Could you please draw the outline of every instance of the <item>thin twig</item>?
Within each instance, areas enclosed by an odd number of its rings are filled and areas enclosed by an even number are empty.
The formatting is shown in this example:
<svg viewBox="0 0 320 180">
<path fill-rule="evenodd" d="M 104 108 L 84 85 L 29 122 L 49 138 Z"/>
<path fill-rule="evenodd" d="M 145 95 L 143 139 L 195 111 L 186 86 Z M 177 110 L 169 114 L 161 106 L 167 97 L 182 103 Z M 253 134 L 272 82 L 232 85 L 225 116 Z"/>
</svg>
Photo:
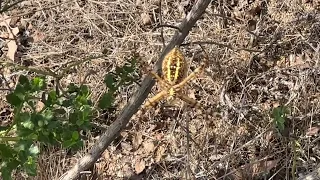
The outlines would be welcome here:
<svg viewBox="0 0 320 180">
<path fill-rule="evenodd" d="M 172 28 L 178 30 L 181 34 L 182 30 L 178 27 L 173 25 L 163 24 L 161 24 L 157 26 L 152 29 L 152 31 L 154 31 L 159 28 L 165 27 Z"/>
<path fill-rule="evenodd" d="M 96 161 L 100 156 L 116 137 L 118 137 L 120 133 L 126 126 L 133 115 L 137 112 L 139 108 L 147 97 L 152 87 L 155 83 L 151 76 L 148 76 L 143 80 L 141 88 L 136 91 L 134 95 L 127 104 L 121 112 L 118 117 L 100 137 L 90 150 L 89 153 L 82 158 L 68 171 L 59 179 L 68 180 L 75 180 L 79 176 L 80 172 L 89 169 Z M 182 22 L 179 27 L 183 31 L 175 33 L 170 42 L 163 51 L 154 69 L 155 73 L 159 71 L 163 60 L 166 54 L 176 46 L 181 44 L 198 19 L 202 16 L 205 10 L 211 1 L 205 0 L 198 0 L 190 12 Z"/>
<path fill-rule="evenodd" d="M 1 8 L 0 12 L 1 14 L 5 12 L 9 11 L 9 9 L 26 0 L 19 0 L 21 1 L 13 2 L 13 3 L 9 5 L 9 3 L 6 3 L 2 9 L 0 5 L 0 9 Z M 1 5 L 3 3 L 1 2 L 0 2 Z"/>
<path fill-rule="evenodd" d="M 10 86 L 10 84 L 7 79 L 2 72 L 0 73 L 3 80 L 5 84 L 8 88 L 8 89 L 11 93 L 13 90 Z M 3 90 L 5 90 L 4 88 Z"/>
<path fill-rule="evenodd" d="M 234 47 L 229 44 L 225 44 L 219 43 L 212 41 L 194 41 L 196 42 L 192 42 L 181 44 L 181 46 L 186 46 L 198 44 L 199 45 L 209 44 L 213 44 L 221 47 L 226 47 L 233 50 L 237 51 L 241 51 L 244 50 L 242 51 L 255 52 L 261 53 L 264 51 L 251 49 L 243 48 L 238 48 Z"/>
<path fill-rule="evenodd" d="M 48 71 L 44 71 L 36 68 L 31 67 L 27 67 L 23 66 L 13 63 L 0 60 L 0 65 L 2 65 L 8 67 L 13 67 L 19 70 L 24 70 L 47 76 L 57 77 L 58 75 L 56 73 Z"/>
<path fill-rule="evenodd" d="M 70 2 L 71 1 L 67 1 L 54 5 L 47 7 L 37 9 L 31 10 L 27 11 L 29 12 L 13 15 L 12 15 L 8 17 L 1 19 L 0 21 L 5 21 L 6 19 L 10 19 L 14 17 L 20 17 L 25 16 L 36 13 L 37 12 L 46 10 L 51 9 L 55 7 L 57 7 L 63 4 L 66 4 Z"/>
<path fill-rule="evenodd" d="M 271 130 L 271 129 L 269 126 L 268 128 L 257 136 L 252 139 L 244 144 L 240 147 L 233 151 L 223 157 L 218 161 L 214 163 L 211 166 L 210 164 L 211 169 L 213 169 L 219 164 L 232 156 L 237 153 L 242 149 L 248 146 L 258 139 L 267 132 Z M 211 174 L 213 170 L 212 171 L 208 173 Z"/>
<path fill-rule="evenodd" d="M 162 5 L 160 0 L 159 3 L 159 21 L 161 26 L 163 24 L 162 17 Z M 160 32 L 161 36 L 161 39 L 163 44 L 163 48 L 165 48 L 165 41 L 164 36 L 163 29 L 162 27 Z M 153 29 L 153 31 L 156 30 L 157 27 Z"/>
</svg>

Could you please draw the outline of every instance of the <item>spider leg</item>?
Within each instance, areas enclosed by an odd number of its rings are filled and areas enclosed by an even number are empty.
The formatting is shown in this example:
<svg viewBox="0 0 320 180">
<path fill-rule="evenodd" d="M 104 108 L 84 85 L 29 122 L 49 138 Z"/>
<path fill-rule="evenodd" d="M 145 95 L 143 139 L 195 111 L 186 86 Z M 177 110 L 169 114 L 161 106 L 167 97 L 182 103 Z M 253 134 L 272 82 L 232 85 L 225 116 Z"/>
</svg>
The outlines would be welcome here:
<svg viewBox="0 0 320 180">
<path fill-rule="evenodd" d="M 162 86 L 167 87 L 168 87 L 169 84 L 165 81 L 156 73 L 152 71 L 150 73 Z"/>
<path fill-rule="evenodd" d="M 162 91 L 160 92 L 153 97 L 149 99 L 148 98 L 146 102 L 143 106 L 143 109 L 148 108 L 152 106 L 153 106 L 165 96 L 167 95 L 167 92 L 166 91 Z"/>
<path fill-rule="evenodd" d="M 191 98 L 186 95 L 177 93 L 176 96 L 177 97 L 191 105 L 193 107 L 199 108 L 203 106 L 202 105 L 194 99 Z"/>
<path fill-rule="evenodd" d="M 203 71 L 204 67 L 204 66 L 201 65 L 201 66 L 197 68 L 189 75 L 179 83 L 173 86 L 174 89 L 178 89 L 182 87 L 188 82 L 192 79 L 196 77 L 198 74 L 199 73 Z"/>
<path fill-rule="evenodd" d="M 182 87 L 188 82 L 192 79 L 196 77 L 198 74 L 202 72 L 207 65 L 209 60 L 209 57 L 207 53 L 201 45 L 200 46 L 204 53 L 205 58 L 203 59 L 205 59 L 198 68 L 195 69 L 192 73 L 179 83 L 173 86 L 174 89 L 178 89 Z"/>
</svg>

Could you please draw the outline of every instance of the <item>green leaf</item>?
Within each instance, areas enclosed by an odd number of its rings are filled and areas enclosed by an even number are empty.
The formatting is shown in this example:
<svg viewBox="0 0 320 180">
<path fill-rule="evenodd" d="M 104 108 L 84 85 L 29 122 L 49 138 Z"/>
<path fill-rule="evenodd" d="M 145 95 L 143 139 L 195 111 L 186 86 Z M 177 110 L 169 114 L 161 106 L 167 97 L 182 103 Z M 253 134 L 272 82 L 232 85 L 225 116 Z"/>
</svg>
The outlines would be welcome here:
<svg viewBox="0 0 320 180">
<path fill-rule="evenodd" d="M 1 173 L 3 180 L 12 180 L 11 174 L 13 169 L 6 167 L 2 167 L 1 169 Z"/>
<path fill-rule="evenodd" d="M 35 145 L 31 145 L 29 149 L 29 153 L 34 156 L 37 156 L 40 152 L 39 148 L 37 148 L 39 147 Z"/>
<path fill-rule="evenodd" d="M 12 158 L 13 156 L 13 154 L 14 150 L 9 146 L 5 144 L 0 144 L 0 157 L 5 158 Z"/>
<path fill-rule="evenodd" d="M 0 126 L 0 133 L 2 131 L 6 131 L 7 129 L 11 127 L 11 125 L 8 125 L 4 126 Z"/>
<path fill-rule="evenodd" d="M 117 75 L 121 75 L 123 72 L 123 68 L 117 66 L 115 70 L 115 71 Z"/>
<path fill-rule="evenodd" d="M 65 100 L 62 102 L 62 106 L 65 107 L 69 107 L 73 105 L 73 103 L 72 99 L 66 99 L 68 100 Z"/>
<path fill-rule="evenodd" d="M 44 121 L 43 120 L 39 120 L 38 122 L 38 126 L 41 127 L 45 126 L 44 125 Z"/>
<path fill-rule="evenodd" d="M 75 141 L 79 139 L 79 133 L 77 131 L 73 131 L 72 135 L 72 139 Z"/>
<path fill-rule="evenodd" d="M 277 129 L 282 133 L 285 128 L 285 122 L 286 116 L 289 112 L 288 108 L 284 106 L 279 106 L 281 107 L 274 108 L 272 112 L 272 116 L 274 120 L 273 121 L 275 124 Z"/>
<path fill-rule="evenodd" d="M 8 94 L 6 97 L 6 98 L 8 102 L 9 103 L 13 106 L 17 107 L 19 106 L 24 102 L 22 98 L 21 100 L 21 96 L 19 96 L 15 93 L 10 93 L 12 94 Z"/>
<path fill-rule="evenodd" d="M 45 82 L 44 78 L 39 77 L 35 77 L 34 79 L 33 77 L 31 84 L 32 82 L 32 90 L 34 91 L 43 90 L 45 87 Z"/>
<path fill-rule="evenodd" d="M 133 73 L 135 70 L 135 68 L 137 60 L 134 56 L 130 61 L 128 61 L 124 67 L 123 67 L 125 72 L 128 74 Z"/>
<path fill-rule="evenodd" d="M 21 125 L 25 128 L 32 130 L 34 129 L 34 123 L 30 120 L 26 120 L 28 121 L 21 122 Z"/>
<path fill-rule="evenodd" d="M 20 142 L 21 143 L 17 144 L 17 146 L 15 148 L 16 151 L 25 151 L 26 149 L 26 145 L 25 144 Z"/>
<path fill-rule="evenodd" d="M 89 97 L 90 92 L 89 88 L 87 87 L 89 86 L 83 85 L 80 87 L 80 94 L 87 97 L 88 95 Z"/>
<path fill-rule="evenodd" d="M 69 140 L 63 141 L 62 145 L 64 146 L 62 147 L 69 148 L 75 144 L 77 143 L 75 142 L 71 139 L 72 140 Z"/>
<path fill-rule="evenodd" d="M 20 116 L 17 116 L 19 121 L 23 122 L 24 121 L 30 121 L 31 118 L 31 114 L 28 112 L 23 112 L 18 115 Z"/>
<path fill-rule="evenodd" d="M 130 66 L 124 66 L 123 68 L 126 73 L 126 75 L 130 74 L 130 73 L 134 72 L 134 67 Z"/>
<path fill-rule="evenodd" d="M 30 82 L 29 81 L 27 77 L 22 75 L 21 74 L 18 81 L 20 85 L 21 84 L 24 90 L 27 91 L 31 90 Z"/>
<path fill-rule="evenodd" d="M 78 91 L 78 87 L 73 83 L 70 83 L 68 86 L 68 91 L 69 93 L 73 93 Z"/>
<path fill-rule="evenodd" d="M 80 108 L 80 109 L 82 113 L 82 116 L 86 118 L 91 114 L 91 107 L 89 105 L 85 105 Z"/>
<path fill-rule="evenodd" d="M 84 120 L 82 119 L 78 119 L 76 122 L 76 124 L 80 127 L 83 123 L 84 125 Z"/>
<path fill-rule="evenodd" d="M 38 173 L 35 172 L 37 172 L 36 169 L 37 171 L 36 164 L 36 158 L 31 156 L 28 156 L 27 159 L 26 164 L 25 162 L 24 167 L 26 171 L 29 176 L 34 176 Z"/>
<path fill-rule="evenodd" d="M 70 112 L 69 118 L 69 122 L 73 124 L 75 124 L 78 119 L 77 113 L 73 112 L 71 114 Z"/>
<path fill-rule="evenodd" d="M 65 109 L 61 108 L 57 109 L 54 109 L 54 113 L 62 115 L 66 114 L 66 113 Z"/>
<path fill-rule="evenodd" d="M 104 79 L 104 82 L 108 88 L 112 91 L 116 91 L 115 80 L 115 78 L 113 74 L 110 73 L 106 75 Z"/>
<path fill-rule="evenodd" d="M 105 109 L 109 108 L 111 107 L 113 102 L 114 102 L 114 98 L 112 93 L 108 92 L 110 93 L 106 93 L 100 98 L 98 106 L 100 107 L 98 108 Z"/>
<path fill-rule="evenodd" d="M 50 91 L 48 95 L 48 97 L 46 103 L 47 106 L 50 106 L 56 103 L 57 99 L 57 96 L 56 91 Z"/>
<path fill-rule="evenodd" d="M 78 96 L 76 99 L 76 100 L 79 106 L 80 104 L 80 106 L 83 105 L 87 105 L 88 103 L 88 98 L 85 96 Z"/>
<path fill-rule="evenodd" d="M 46 110 L 44 111 L 43 111 L 42 115 L 44 119 L 45 120 L 50 121 L 53 117 L 53 112 L 50 110 Z"/>
</svg>

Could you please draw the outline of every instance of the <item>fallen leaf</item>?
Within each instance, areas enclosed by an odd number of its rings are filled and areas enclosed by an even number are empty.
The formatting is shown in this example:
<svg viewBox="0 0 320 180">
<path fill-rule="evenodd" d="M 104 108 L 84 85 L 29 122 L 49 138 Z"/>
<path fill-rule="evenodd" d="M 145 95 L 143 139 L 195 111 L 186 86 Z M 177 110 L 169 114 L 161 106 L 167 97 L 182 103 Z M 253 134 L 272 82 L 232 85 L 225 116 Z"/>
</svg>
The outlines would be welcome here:
<svg viewBox="0 0 320 180">
<path fill-rule="evenodd" d="M 270 143 L 273 137 L 274 132 L 272 131 L 267 132 L 265 134 L 265 138 L 264 138 L 266 143 Z"/>
<path fill-rule="evenodd" d="M 253 176 L 257 175 L 258 176 L 263 173 L 270 171 L 272 168 L 276 167 L 279 161 L 280 160 L 271 160 L 267 161 L 262 161 L 258 163 L 254 164 L 253 164 L 252 168 L 253 170 L 253 174 L 254 172 Z"/>
<path fill-rule="evenodd" d="M 151 19 L 149 15 L 150 14 L 144 13 L 142 13 L 141 16 L 142 22 L 144 25 L 148 25 L 151 24 Z"/>
<path fill-rule="evenodd" d="M 292 67 L 297 66 L 304 67 L 308 67 L 308 65 L 307 65 L 305 60 L 304 59 L 302 54 L 297 55 L 295 54 L 290 54 L 288 60 L 289 58 L 289 66 Z"/>
<path fill-rule="evenodd" d="M 150 152 L 153 152 L 155 147 L 153 142 L 144 142 L 143 145 L 144 149 L 146 154 L 150 154 Z"/>
<path fill-rule="evenodd" d="M 132 144 L 133 142 L 133 147 L 134 149 L 138 149 L 141 144 L 143 140 L 142 135 L 140 132 L 138 132 L 134 135 L 133 140 Z"/>
<path fill-rule="evenodd" d="M 45 39 L 46 35 L 42 32 L 35 30 L 36 31 L 32 34 L 32 38 L 34 42 L 39 42 Z"/>
<path fill-rule="evenodd" d="M 160 161 L 162 158 L 165 152 L 165 148 L 164 145 L 163 145 L 159 146 L 159 147 L 156 152 L 156 158 L 155 159 L 156 163 L 160 162 Z"/>
<path fill-rule="evenodd" d="M 16 52 L 18 47 L 16 42 L 15 39 L 16 35 L 20 32 L 19 31 L 18 27 L 12 28 L 10 28 L 9 23 L 10 25 L 11 18 L 7 18 L 9 17 L 5 15 L 1 17 L 5 20 L 3 20 L 1 21 L 0 26 L 2 26 L 6 27 L 7 31 L 9 35 L 8 40 L 7 38 L 6 43 L 8 47 L 8 51 L 6 56 L 13 61 L 14 61 Z"/>
<path fill-rule="evenodd" d="M 15 40 L 16 35 L 19 33 L 19 29 L 18 27 L 12 28 L 10 28 L 9 23 L 10 25 L 11 18 L 7 18 L 9 17 L 6 15 L 2 16 L 3 19 L 5 19 L 1 21 L 0 26 L 2 26 L 6 27 L 7 31 L 7 32 L 9 35 L 8 40 L 7 38 L 6 43 L 8 47 L 7 57 L 13 61 L 14 61 L 15 55 L 18 49 L 18 46 Z"/>
<path fill-rule="evenodd" d="M 164 135 L 161 133 L 156 133 L 158 134 L 154 135 L 154 138 L 159 141 L 161 141 L 162 140 Z"/>
<path fill-rule="evenodd" d="M 141 160 L 138 160 L 135 164 L 135 168 L 136 174 L 140 174 L 145 168 L 145 162 L 142 158 Z"/>
<path fill-rule="evenodd" d="M 246 126 L 244 125 L 242 126 L 241 126 L 236 130 L 238 135 L 240 136 L 244 136 L 244 135 L 248 134 L 248 130 Z"/>
<path fill-rule="evenodd" d="M 142 5 L 142 1 L 140 0 L 136 0 L 136 6 L 141 6 Z"/>
<path fill-rule="evenodd" d="M 103 159 L 108 160 L 110 159 L 110 154 L 108 150 L 105 150 L 102 155 Z"/>
<path fill-rule="evenodd" d="M 123 150 L 129 152 L 132 150 L 132 145 L 126 142 L 122 142 L 120 143 Z"/>
<path fill-rule="evenodd" d="M 234 170 L 232 174 L 230 174 L 230 178 L 231 177 L 234 179 L 254 179 L 260 176 L 261 176 L 261 174 L 269 172 L 270 170 L 278 165 L 279 160 L 271 160 L 269 161 L 261 161 L 254 163 L 249 163 L 245 165 L 241 166 L 242 167 L 235 170 Z"/>
<path fill-rule="evenodd" d="M 14 61 L 16 52 L 18 47 L 15 40 L 14 39 L 17 34 L 18 34 L 19 30 L 17 27 L 15 28 L 10 29 L 12 30 L 12 33 L 9 34 L 9 39 L 11 39 L 7 44 L 8 48 L 7 57 L 12 60 Z"/>
<path fill-rule="evenodd" d="M 38 101 L 36 105 L 36 112 L 40 112 L 44 107 L 45 105 L 43 102 L 39 101 Z"/>
<path fill-rule="evenodd" d="M 310 136 L 317 135 L 319 131 L 319 127 L 312 127 L 308 129 L 306 133 L 306 136 Z"/>
</svg>

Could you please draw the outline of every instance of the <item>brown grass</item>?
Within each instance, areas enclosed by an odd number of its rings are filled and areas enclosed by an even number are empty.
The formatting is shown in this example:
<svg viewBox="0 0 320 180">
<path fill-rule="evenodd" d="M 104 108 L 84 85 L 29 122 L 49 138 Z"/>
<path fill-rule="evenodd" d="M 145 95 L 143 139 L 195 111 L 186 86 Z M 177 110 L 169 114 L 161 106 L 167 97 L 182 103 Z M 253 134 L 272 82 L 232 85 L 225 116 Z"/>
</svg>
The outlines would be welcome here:
<svg viewBox="0 0 320 180">
<path fill-rule="evenodd" d="M 132 120 L 130 126 L 108 149 L 97 163 L 94 171 L 100 179 L 142 178 L 147 179 L 180 179 L 188 177 L 199 179 L 261 179 L 265 178 L 282 179 L 292 179 L 314 168 L 319 161 L 318 138 L 306 135 L 310 127 L 319 128 L 319 89 L 320 5 L 317 1 L 297 0 L 282 1 L 271 0 L 267 1 L 255 1 L 249 5 L 246 1 L 227 1 L 212 3 L 187 38 L 185 42 L 206 41 L 216 42 L 204 46 L 210 57 L 210 64 L 199 78 L 191 83 L 187 93 L 205 106 L 205 110 L 194 109 L 183 106 L 172 109 L 160 105 L 144 114 L 135 116 Z M 71 82 L 80 83 L 88 73 L 95 72 L 89 76 L 86 82 L 93 90 L 92 97 L 95 102 L 104 91 L 103 78 L 105 74 L 124 62 L 135 52 L 139 54 L 139 74 L 146 74 L 145 69 L 151 69 L 162 47 L 160 29 L 153 32 L 152 28 L 159 25 L 159 10 L 158 1 L 84 1 L 71 1 L 44 0 L 40 1 L 26 1 L 7 15 L 24 14 L 17 23 L 21 31 L 28 32 L 33 40 L 22 43 L 19 50 L 20 56 L 16 63 L 38 68 L 49 68 L 53 70 L 73 61 L 78 61 L 93 55 L 100 55 L 103 50 L 109 52 L 106 57 L 93 60 L 73 69 L 64 79 L 65 84 Z M 50 149 L 41 156 L 39 166 L 39 174 L 35 179 L 48 179 L 57 178 L 70 168 L 75 159 L 86 153 L 85 149 L 77 156 L 65 155 L 59 150 Z M 192 1 L 162 1 L 162 20 L 164 24 L 177 25 L 192 6 Z M 127 103 L 137 85 L 133 84 L 120 90 L 113 114 L 95 119 L 95 123 L 104 126 L 113 121 L 119 110 Z M 280 105 L 286 105 L 290 110 L 284 135 L 279 134 L 272 123 L 271 110 Z M 202 51 L 196 44 L 181 47 L 191 65 L 190 72 L 202 62 Z M 167 42 L 174 33 L 174 29 L 164 28 L 164 38 Z M 87 149 L 96 137 L 92 136 L 88 141 Z M 0 105 L 2 109 L 8 108 L 3 99 Z M 242 48 L 264 52 L 238 50 Z M 293 163 L 296 163 L 296 170 L 292 171 Z M 6 72 L 7 77 L 15 72 Z M 159 91 L 154 87 L 153 95 Z M 135 173 L 141 170 L 140 175 Z M 6 113 L 2 118 L 8 117 Z"/>
</svg>

